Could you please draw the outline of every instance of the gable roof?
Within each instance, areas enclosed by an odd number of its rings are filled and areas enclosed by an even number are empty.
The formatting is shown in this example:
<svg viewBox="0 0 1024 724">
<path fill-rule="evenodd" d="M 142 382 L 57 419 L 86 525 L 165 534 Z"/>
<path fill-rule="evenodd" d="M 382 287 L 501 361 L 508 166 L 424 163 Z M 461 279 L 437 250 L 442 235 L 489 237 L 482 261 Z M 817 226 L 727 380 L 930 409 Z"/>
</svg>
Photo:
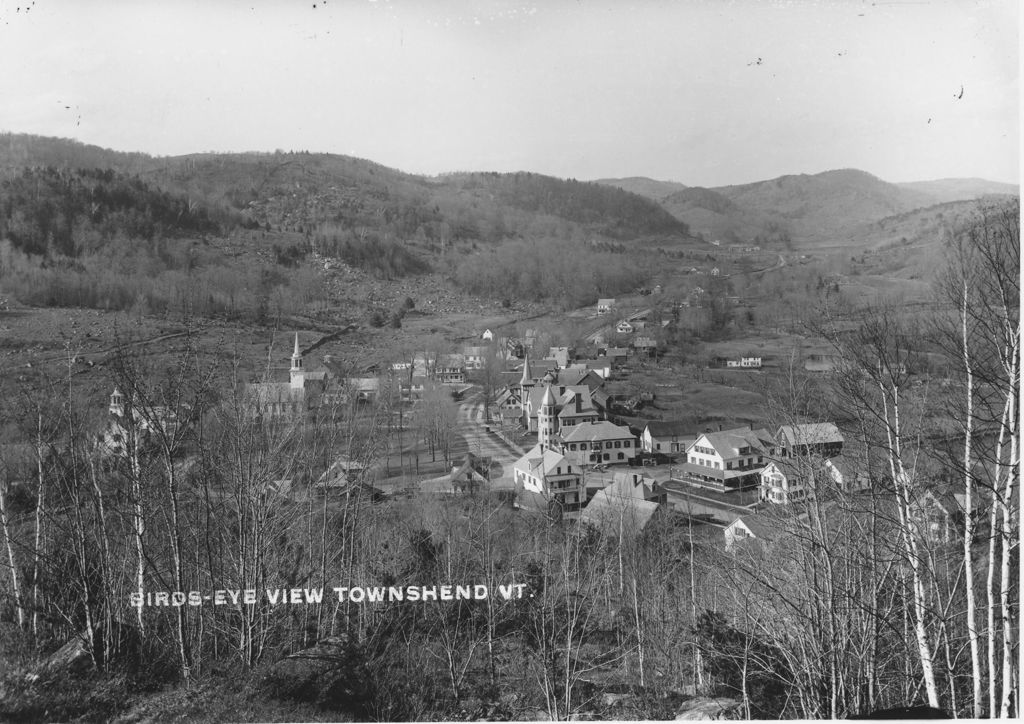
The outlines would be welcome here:
<svg viewBox="0 0 1024 724">
<path fill-rule="evenodd" d="M 819 423 L 809 423 L 794 425 L 781 425 L 777 434 L 777 440 L 791 446 L 796 445 L 813 445 L 835 443 L 843 443 L 844 439 L 837 426 L 831 422 L 823 422 Z"/>
<path fill-rule="evenodd" d="M 737 517 L 726 529 L 727 531 L 736 527 L 740 524 L 749 531 L 755 538 L 764 540 L 772 538 L 775 532 L 775 528 L 771 525 L 769 520 L 765 516 L 755 513 L 746 513 Z"/>
<path fill-rule="evenodd" d="M 610 536 L 634 536 L 639 534 L 649 522 L 658 507 L 657 503 L 644 498 L 645 485 L 634 485 L 628 476 L 616 477 L 616 481 L 596 493 L 580 514 L 580 520 L 597 528 L 602 534 Z"/>
<path fill-rule="evenodd" d="M 567 471 L 573 463 L 563 455 L 549 448 L 542 451 L 538 443 L 514 463 L 513 468 L 534 477 L 543 477 L 557 473 L 558 468 L 562 467 L 566 470 L 559 474 L 574 474 Z"/>
<path fill-rule="evenodd" d="M 763 429 L 752 430 L 748 428 L 737 428 L 737 429 L 708 433 L 698 436 L 698 441 L 703 437 L 722 457 L 738 457 L 740 448 L 749 447 L 753 450 L 763 451 L 772 444 L 772 439 L 768 432 Z"/>
<path fill-rule="evenodd" d="M 694 438 L 701 434 L 694 420 L 651 420 L 645 425 L 645 429 L 653 438 L 682 437 L 687 437 Z"/>
<path fill-rule="evenodd" d="M 618 426 L 608 421 L 596 421 L 572 426 L 568 431 L 563 430 L 560 435 L 563 442 L 575 442 L 599 440 L 633 438 L 632 432 L 627 428 Z"/>
</svg>

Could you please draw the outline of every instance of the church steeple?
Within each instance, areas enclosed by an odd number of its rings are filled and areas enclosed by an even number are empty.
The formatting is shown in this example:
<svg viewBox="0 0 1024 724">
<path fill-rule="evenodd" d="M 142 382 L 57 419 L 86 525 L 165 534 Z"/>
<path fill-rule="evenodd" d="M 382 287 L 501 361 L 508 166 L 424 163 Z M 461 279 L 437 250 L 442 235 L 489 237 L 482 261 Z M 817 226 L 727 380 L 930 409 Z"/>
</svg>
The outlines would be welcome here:
<svg viewBox="0 0 1024 724">
<path fill-rule="evenodd" d="M 523 370 L 523 374 L 520 381 L 521 386 L 524 390 L 529 387 L 533 386 L 534 382 L 533 381 L 529 360 L 529 354 L 528 351 L 525 355 Z"/>
<path fill-rule="evenodd" d="M 294 389 L 300 389 L 304 388 L 304 382 L 303 359 L 299 346 L 298 335 L 296 331 L 293 352 L 291 359 L 290 378 L 291 387 Z"/>
</svg>

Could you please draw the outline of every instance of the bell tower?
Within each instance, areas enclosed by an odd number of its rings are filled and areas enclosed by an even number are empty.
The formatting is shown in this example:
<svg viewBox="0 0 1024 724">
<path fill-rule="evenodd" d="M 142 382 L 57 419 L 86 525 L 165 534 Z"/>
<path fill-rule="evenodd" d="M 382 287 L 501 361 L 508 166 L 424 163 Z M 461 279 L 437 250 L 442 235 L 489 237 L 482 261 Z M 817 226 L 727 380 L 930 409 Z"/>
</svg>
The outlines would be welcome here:
<svg viewBox="0 0 1024 724">
<path fill-rule="evenodd" d="M 124 398 L 122 393 L 115 387 L 110 397 L 109 412 L 113 415 L 120 417 L 124 415 Z"/>
<path fill-rule="evenodd" d="M 556 418 L 555 399 L 549 384 L 545 389 L 538 412 L 538 441 L 542 450 L 550 449 L 552 441 L 556 433 Z"/>
</svg>

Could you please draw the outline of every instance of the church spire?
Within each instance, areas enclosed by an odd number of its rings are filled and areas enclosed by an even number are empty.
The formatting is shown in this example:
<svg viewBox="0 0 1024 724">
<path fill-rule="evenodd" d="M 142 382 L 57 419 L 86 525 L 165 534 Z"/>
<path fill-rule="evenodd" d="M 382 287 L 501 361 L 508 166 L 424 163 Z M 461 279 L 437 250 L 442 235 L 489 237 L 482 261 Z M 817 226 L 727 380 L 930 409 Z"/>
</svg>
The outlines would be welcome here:
<svg viewBox="0 0 1024 724">
<path fill-rule="evenodd" d="M 523 369 L 523 373 L 520 384 L 523 388 L 534 385 L 529 361 L 529 355 L 528 351 L 525 355 L 525 359 Z"/>
<path fill-rule="evenodd" d="M 302 354 L 299 347 L 298 335 L 296 331 L 294 345 L 294 350 L 291 358 L 290 381 L 292 388 L 304 388 L 304 375 Z"/>
</svg>

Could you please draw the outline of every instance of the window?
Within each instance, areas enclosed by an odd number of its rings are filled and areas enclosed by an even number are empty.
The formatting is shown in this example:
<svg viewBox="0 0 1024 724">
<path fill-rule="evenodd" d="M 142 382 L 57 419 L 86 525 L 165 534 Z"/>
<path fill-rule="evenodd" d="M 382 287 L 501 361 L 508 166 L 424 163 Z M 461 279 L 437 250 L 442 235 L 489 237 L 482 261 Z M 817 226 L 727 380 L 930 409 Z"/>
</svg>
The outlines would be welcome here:
<svg viewBox="0 0 1024 724">
<path fill-rule="evenodd" d="M 714 468 L 716 469 L 720 469 L 720 467 L 721 467 L 719 462 L 715 462 L 714 464 Z"/>
<path fill-rule="evenodd" d="M 627 448 L 631 447 L 631 441 L 629 440 L 625 440 L 623 446 Z"/>
<path fill-rule="evenodd" d="M 661 449 L 661 444 L 659 443 L 656 446 L 656 448 L 659 452 Z"/>
<path fill-rule="evenodd" d="M 610 458 L 610 454 L 608 453 L 604 453 L 603 455 L 603 459 L 604 461 L 608 461 Z"/>
<path fill-rule="evenodd" d="M 615 441 L 614 443 L 614 447 L 616 448 L 620 448 L 621 446 L 621 442 L 619 441 Z"/>
<path fill-rule="evenodd" d="M 726 468 L 727 470 L 731 470 L 732 468 L 732 462 L 727 462 L 726 464 Z"/>
<path fill-rule="evenodd" d="M 569 448 L 571 451 L 575 451 L 577 448 L 576 444 L 571 444 L 570 443 Z"/>
<path fill-rule="evenodd" d="M 625 458 L 624 453 L 620 452 L 617 455 L 617 459 L 620 460 L 626 459 Z"/>
<path fill-rule="evenodd" d="M 557 467 L 556 468 L 556 475 L 561 475 L 561 467 L 559 466 Z"/>
</svg>

